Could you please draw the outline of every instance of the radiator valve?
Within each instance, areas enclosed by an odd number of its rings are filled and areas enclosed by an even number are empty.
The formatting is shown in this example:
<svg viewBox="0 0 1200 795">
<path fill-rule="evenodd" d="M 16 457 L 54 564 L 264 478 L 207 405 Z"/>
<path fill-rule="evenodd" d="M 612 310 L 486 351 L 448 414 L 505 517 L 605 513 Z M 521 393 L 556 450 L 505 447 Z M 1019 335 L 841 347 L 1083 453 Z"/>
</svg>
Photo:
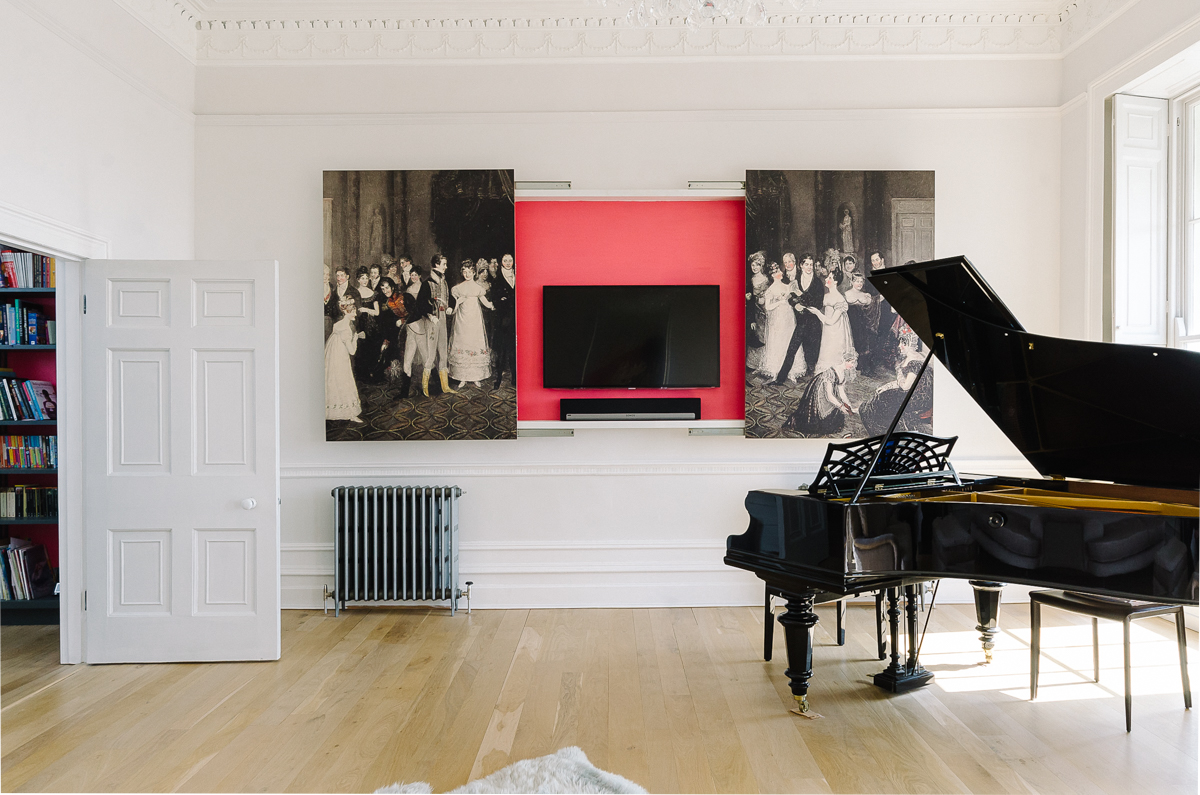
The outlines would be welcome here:
<svg viewBox="0 0 1200 795">
<path fill-rule="evenodd" d="M 467 602 L 467 611 L 469 615 L 471 612 L 471 589 L 474 581 L 466 581 L 466 590 L 465 595 Z"/>
</svg>

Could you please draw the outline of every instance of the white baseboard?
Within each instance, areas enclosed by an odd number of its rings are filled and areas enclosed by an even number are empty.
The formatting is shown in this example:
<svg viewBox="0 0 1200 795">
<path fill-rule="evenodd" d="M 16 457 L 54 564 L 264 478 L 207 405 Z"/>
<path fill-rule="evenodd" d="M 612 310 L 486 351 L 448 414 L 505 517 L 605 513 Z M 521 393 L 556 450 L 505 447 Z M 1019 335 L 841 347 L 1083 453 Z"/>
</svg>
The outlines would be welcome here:
<svg viewBox="0 0 1200 795">
<path fill-rule="evenodd" d="M 763 584 L 752 574 L 721 564 L 723 546 L 706 543 L 676 545 L 643 543 L 639 544 L 494 545 L 461 548 L 459 586 L 472 581 L 472 608 L 486 609 L 699 606 L 761 605 Z M 281 557 L 282 603 L 283 609 L 320 609 L 325 586 L 334 586 L 333 544 L 284 544 Z"/>
<path fill-rule="evenodd" d="M 724 545 L 707 542 L 676 543 L 646 542 L 634 544 L 500 544 L 465 546 L 460 551 L 460 588 L 472 581 L 473 609 L 723 606 L 762 605 L 764 584 L 752 574 L 722 564 Z M 282 550 L 282 608 L 287 609 L 321 609 L 324 587 L 334 588 L 333 544 L 309 544 L 284 544 Z M 940 582 L 937 601 L 943 604 L 972 604 L 974 591 L 966 580 L 946 579 Z M 1003 603 L 1028 602 L 1029 586 L 1009 585 L 1002 592 Z"/>
</svg>

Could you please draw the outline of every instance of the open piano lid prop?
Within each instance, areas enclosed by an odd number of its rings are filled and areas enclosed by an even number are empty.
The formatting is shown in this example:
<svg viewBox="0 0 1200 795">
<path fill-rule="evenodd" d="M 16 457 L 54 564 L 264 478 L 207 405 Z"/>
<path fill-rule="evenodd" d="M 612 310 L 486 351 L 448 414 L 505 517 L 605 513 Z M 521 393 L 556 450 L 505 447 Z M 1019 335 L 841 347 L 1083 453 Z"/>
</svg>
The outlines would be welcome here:
<svg viewBox="0 0 1200 795">
<path fill-rule="evenodd" d="M 1027 333 L 964 256 L 877 270 L 868 278 L 915 333 L 1043 476 L 1102 480 L 1128 484 L 1193 489 L 1200 487 L 1200 353 L 1177 349 L 1063 339 Z"/>
</svg>

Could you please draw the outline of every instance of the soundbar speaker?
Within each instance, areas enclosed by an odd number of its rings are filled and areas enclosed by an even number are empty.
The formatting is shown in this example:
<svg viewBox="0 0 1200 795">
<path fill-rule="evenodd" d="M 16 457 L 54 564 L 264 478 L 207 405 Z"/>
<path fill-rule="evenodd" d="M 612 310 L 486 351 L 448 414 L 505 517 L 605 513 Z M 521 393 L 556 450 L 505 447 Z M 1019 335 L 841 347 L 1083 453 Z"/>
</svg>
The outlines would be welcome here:
<svg viewBox="0 0 1200 795">
<path fill-rule="evenodd" d="M 580 399 L 562 398 L 560 402 L 560 421 L 607 421 L 620 420 L 651 421 L 674 420 L 701 420 L 701 398 L 606 398 Z"/>
</svg>

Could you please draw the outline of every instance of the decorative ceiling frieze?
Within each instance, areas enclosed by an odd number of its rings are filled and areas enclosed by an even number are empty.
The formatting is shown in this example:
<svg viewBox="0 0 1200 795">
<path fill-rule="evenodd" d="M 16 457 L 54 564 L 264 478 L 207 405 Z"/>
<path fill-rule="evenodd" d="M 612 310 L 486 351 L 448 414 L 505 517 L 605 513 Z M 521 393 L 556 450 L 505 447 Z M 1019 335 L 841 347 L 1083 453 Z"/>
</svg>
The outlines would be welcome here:
<svg viewBox="0 0 1200 795">
<path fill-rule="evenodd" d="M 1014 0 L 1014 11 L 995 10 L 999 0 L 986 12 L 964 13 L 951 10 L 964 4 L 953 0 L 898 0 L 890 5 L 920 10 L 864 13 L 832 8 L 838 0 L 817 0 L 808 11 L 770 14 L 765 24 L 712 23 L 689 27 L 682 18 L 644 27 L 631 25 L 616 10 L 588 0 L 464 1 L 435 4 L 403 0 L 387 3 L 280 2 L 269 0 L 115 0 L 197 63 L 364 62 L 657 58 L 757 58 L 832 56 L 1059 55 L 1104 24 L 1128 0 Z M 371 16 L 334 13 L 330 10 L 373 11 Z"/>
</svg>

